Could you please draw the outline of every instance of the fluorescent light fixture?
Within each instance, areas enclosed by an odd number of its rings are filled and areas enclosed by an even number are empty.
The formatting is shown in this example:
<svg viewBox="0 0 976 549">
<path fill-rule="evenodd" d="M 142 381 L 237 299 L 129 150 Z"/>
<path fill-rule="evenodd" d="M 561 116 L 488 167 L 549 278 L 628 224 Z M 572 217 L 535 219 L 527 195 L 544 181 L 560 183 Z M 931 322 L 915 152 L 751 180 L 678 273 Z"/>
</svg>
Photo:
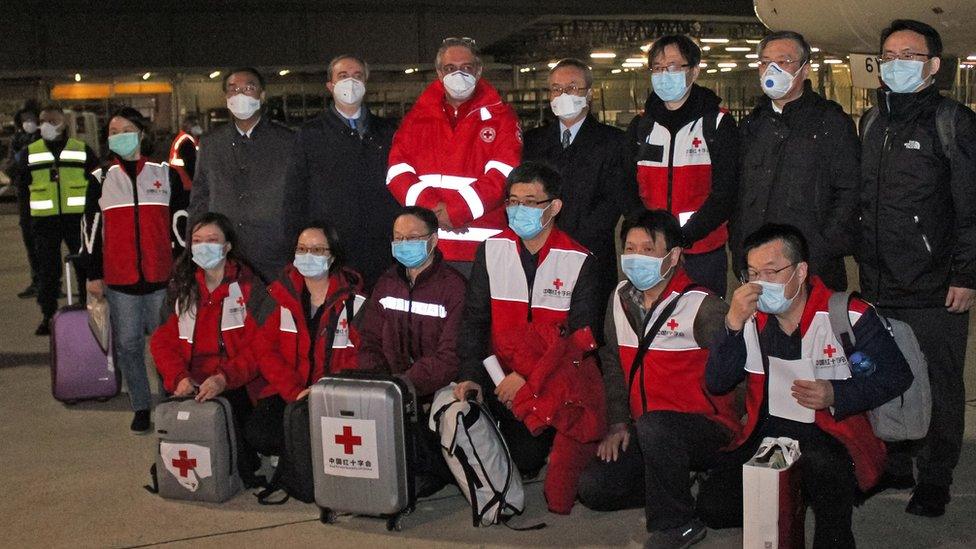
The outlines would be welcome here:
<svg viewBox="0 0 976 549">
<path fill-rule="evenodd" d="M 142 75 L 142 79 L 145 80 L 151 79 L 150 78 L 152 74 L 151 72 L 147 72 Z"/>
<path fill-rule="evenodd" d="M 291 71 L 287 69 L 283 69 L 278 72 L 279 77 L 280 76 L 285 76 L 289 74 L 290 72 Z"/>
<path fill-rule="evenodd" d="M 646 64 L 647 62 L 646 58 L 642 57 L 629 57 L 625 59 L 625 62 L 630 63 L 635 63 Z"/>
<path fill-rule="evenodd" d="M 81 74 L 79 73 L 75 73 L 74 78 L 75 81 L 77 82 L 81 82 L 82 78 Z"/>
<path fill-rule="evenodd" d="M 621 64 L 621 66 L 627 68 L 639 68 L 644 67 L 642 63 L 625 62 Z"/>
<path fill-rule="evenodd" d="M 404 70 L 405 75 L 406 74 L 412 74 L 418 70 L 415 68 L 408 68 Z"/>
<path fill-rule="evenodd" d="M 708 64 L 707 62 L 700 62 L 698 66 L 700 67 L 698 68 L 705 68 L 709 65 Z"/>
<path fill-rule="evenodd" d="M 825 59 L 824 58 L 823 63 L 830 64 L 839 64 L 844 62 L 840 59 L 836 59 L 830 58 L 832 59 Z"/>
<path fill-rule="evenodd" d="M 647 53 L 651 48 L 653 44 L 654 43 L 648 43 L 641 46 L 640 45 L 640 50 L 645 53 Z"/>
<path fill-rule="evenodd" d="M 555 67 L 557 64 L 557 62 L 553 61 L 555 62 L 549 62 L 546 66 L 550 69 L 556 68 Z"/>
<path fill-rule="evenodd" d="M 725 47 L 726 52 L 747 52 L 752 51 L 752 48 L 751 48 L 744 46 L 728 46 L 730 47 Z"/>
<path fill-rule="evenodd" d="M 758 59 L 758 54 L 754 53 L 751 53 L 744 56 L 747 59 Z"/>
<path fill-rule="evenodd" d="M 612 59 L 616 58 L 617 54 L 611 51 L 595 51 L 590 54 L 590 58 L 597 59 Z"/>
<path fill-rule="evenodd" d="M 759 64 L 758 62 L 751 62 L 753 63 L 749 63 L 748 66 L 750 68 L 758 68 Z"/>
<path fill-rule="evenodd" d="M 716 64 L 720 68 L 735 68 L 738 66 L 737 63 L 731 62 L 721 62 Z"/>
<path fill-rule="evenodd" d="M 700 49 L 703 51 L 707 51 L 706 52 L 711 50 L 711 46 L 704 46 Z"/>
<path fill-rule="evenodd" d="M 967 55 L 967 60 L 970 61 L 976 61 L 976 55 L 969 55 L 968 57 Z"/>
<path fill-rule="evenodd" d="M 531 71 L 533 69 L 530 67 L 523 67 L 519 69 L 520 74 L 521 73 L 526 73 Z"/>
<path fill-rule="evenodd" d="M 722 68 L 721 67 L 720 72 L 728 72 L 732 71 L 732 68 Z"/>
<path fill-rule="evenodd" d="M 760 43 L 761 43 L 761 39 L 745 39 L 746 43 L 756 45 Z"/>
<path fill-rule="evenodd" d="M 711 74 L 718 72 L 718 69 L 708 69 L 706 72 L 706 73 Z"/>
<path fill-rule="evenodd" d="M 210 73 L 209 76 L 210 79 L 214 79 L 221 75 L 221 71 L 214 71 Z"/>
<path fill-rule="evenodd" d="M 622 70 L 620 69 L 613 69 L 609 72 L 611 72 L 611 74 L 618 74 L 622 72 Z"/>
<path fill-rule="evenodd" d="M 730 40 L 727 38 L 701 38 L 699 42 L 705 43 L 724 44 L 729 43 Z"/>
<path fill-rule="evenodd" d="M 811 52 L 813 53 L 817 53 L 821 51 L 820 48 L 816 47 L 811 47 Z"/>
</svg>

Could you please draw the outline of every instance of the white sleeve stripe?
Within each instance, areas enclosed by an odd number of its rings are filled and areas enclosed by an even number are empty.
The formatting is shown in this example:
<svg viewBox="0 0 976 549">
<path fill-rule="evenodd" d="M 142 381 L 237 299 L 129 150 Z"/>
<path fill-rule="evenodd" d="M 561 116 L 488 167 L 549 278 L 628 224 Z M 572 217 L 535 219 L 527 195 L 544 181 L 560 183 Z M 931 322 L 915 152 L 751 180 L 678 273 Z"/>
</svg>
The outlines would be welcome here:
<svg viewBox="0 0 976 549">
<path fill-rule="evenodd" d="M 389 167 L 386 180 L 386 184 L 389 185 L 392 180 L 396 177 L 404 173 L 412 173 L 417 174 L 414 168 L 408 164 L 404 163 L 400 163 Z"/>
<path fill-rule="evenodd" d="M 465 186 L 458 189 L 458 192 L 467 204 L 471 212 L 473 219 L 477 219 L 484 215 L 484 205 L 481 199 L 475 190 L 470 186 Z"/>
<path fill-rule="evenodd" d="M 421 181 L 409 187 L 404 202 L 405 206 L 414 206 L 420 194 L 425 190 L 436 186 L 433 182 Z"/>
<path fill-rule="evenodd" d="M 494 160 L 490 160 L 492 161 L 487 162 L 484 169 L 484 173 L 487 174 L 491 169 L 495 169 L 499 171 L 504 177 L 508 177 L 509 173 L 513 170 L 513 167 L 504 163 Z"/>
</svg>

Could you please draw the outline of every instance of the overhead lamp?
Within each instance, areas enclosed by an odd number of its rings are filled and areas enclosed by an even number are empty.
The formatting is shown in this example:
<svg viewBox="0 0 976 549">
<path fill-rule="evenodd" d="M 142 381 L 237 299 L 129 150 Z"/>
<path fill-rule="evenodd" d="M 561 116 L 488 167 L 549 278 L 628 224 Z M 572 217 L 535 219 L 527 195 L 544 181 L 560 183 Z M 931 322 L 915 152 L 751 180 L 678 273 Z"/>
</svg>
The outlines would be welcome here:
<svg viewBox="0 0 976 549">
<path fill-rule="evenodd" d="M 839 64 L 844 62 L 840 59 L 836 59 L 830 58 L 832 59 L 824 59 L 823 63 L 830 64 Z"/>
<path fill-rule="evenodd" d="M 707 62 L 700 62 L 698 66 L 700 67 L 698 68 L 705 68 L 709 65 L 708 64 Z"/>
<path fill-rule="evenodd" d="M 644 67 L 642 63 L 629 62 L 625 62 L 621 64 L 621 66 L 627 68 L 639 68 Z"/>
<path fill-rule="evenodd" d="M 811 68 L 816 69 L 820 67 L 820 64 L 818 63 L 813 63 L 812 65 L 811 63 Z"/>
<path fill-rule="evenodd" d="M 533 69 L 530 67 L 523 67 L 519 69 L 520 74 L 521 73 L 526 73 L 531 71 Z"/>
<path fill-rule="evenodd" d="M 595 51 L 590 54 L 590 58 L 597 59 L 612 59 L 616 58 L 617 54 L 611 51 Z"/>
<path fill-rule="evenodd" d="M 727 38 L 700 38 L 700 42 L 704 43 L 713 44 L 711 43 L 718 44 L 724 44 L 729 43 L 730 40 Z"/>
<path fill-rule="evenodd" d="M 749 63 L 748 66 L 750 68 L 758 68 L 759 64 L 758 62 L 751 62 L 753 63 Z"/>
<path fill-rule="evenodd" d="M 967 55 L 967 60 L 970 61 L 976 61 L 976 55 L 969 55 L 968 57 Z"/>
<path fill-rule="evenodd" d="M 732 68 L 725 67 L 727 68 L 722 68 L 721 67 L 720 72 L 724 72 L 723 73 L 732 71 Z"/>
<path fill-rule="evenodd" d="M 82 78 L 80 73 L 75 73 L 74 76 L 74 80 L 77 82 L 81 82 Z"/>
<path fill-rule="evenodd" d="M 751 44 L 756 45 L 761 43 L 761 40 L 759 39 L 746 39 L 745 42 Z"/>
<path fill-rule="evenodd" d="M 145 80 L 151 79 L 150 78 L 152 74 L 151 72 L 147 72 L 142 75 L 142 79 Z"/>
<path fill-rule="evenodd" d="M 283 69 L 278 72 L 279 77 L 280 76 L 285 76 L 289 74 L 291 70 L 287 69 Z"/>
<path fill-rule="evenodd" d="M 727 46 L 729 47 L 725 47 L 725 51 L 730 52 L 747 52 L 752 51 L 752 48 L 747 47 L 743 46 Z"/>
<path fill-rule="evenodd" d="M 209 76 L 210 79 L 214 79 L 221 75 L 221 71 L 214 71 L 210 73 Z"/>
<path fill-rule="evenodd" d="M 407 74 L 412 74 L 416 72 L 419 69 L 411 67 L 404 70 L 404 73 Z"/>
<path fill-rule="evenodd" d="M 645 53 L 647 53 L 651 48 L 653 44 L 653 42 L 640 46 L 640 50 Z"/>
<path fill-rule="evenodd" d="M 620 69 L 613 69 L 609 72 L 611 72 L 611 74 L 618 74 L 622 72 L 622 70 Z"/>
<path fill-rule="evenodd" d="M 711 50 L 711 46 L 703 46 L 701 49 L 701 50 L 706 52 Z"/>
<path fill-rule="evenodd" d="M 821 51 L 819 47 L 811 47 L 811 52 L 816 53 L 820 52 Z"/>
<path fill-rule="evenodd" d="M 745 58 L 750 59 L 758 59 L 758 54 L 754 53 L 750 53 L 750 54 L 745 55 Z"/>
<path fill-rule="evenodd" d="M 706 73 L 711 74 L 718 72 L 718 69 L 714 69 L 708 69 L 706 72 Z"/>
<path fill-rule="evenodd" d="M 731 62 L 721 62 L 716 64 L 720 68 L 734 68 L 738 66 L 737 63 Z"/>
<path fill-rule="evenodd" d="M 555 68 L 558 63 L 559 62 L 552 61 L 554 62 L 549 62 L 547 65 L 548 68 L 551 69 Z"/>
<path fill-rule="evenodd" d="M 625 62 L 630 63 L 635 63 L 646 64 L 647 62 L 646 58 L 642 57 L 630 57 L 625 59 Z"/>
</svg>

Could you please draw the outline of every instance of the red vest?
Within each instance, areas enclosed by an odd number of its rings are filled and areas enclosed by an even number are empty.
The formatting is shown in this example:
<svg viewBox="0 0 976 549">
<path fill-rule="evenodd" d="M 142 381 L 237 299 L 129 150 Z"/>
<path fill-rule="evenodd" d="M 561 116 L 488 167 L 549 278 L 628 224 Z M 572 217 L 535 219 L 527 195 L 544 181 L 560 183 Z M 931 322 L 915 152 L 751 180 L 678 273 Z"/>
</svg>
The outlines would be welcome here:
<svg viewBox="0 0 976 549">
<path fill-rule="evenodd" d="M 711 161 L 702 126 L 707 116 L 691 122 L 679 130 L 673 139 L 668 129 L 655 122 L 645 142 L 662 152 L 660 160 L 642 159 L 637 162 L 637 176 L 640 198 L 647 209 L 666 209 L 676 216 L 682 226 L 703 204 L 711 192 L 712 180 Z M 725 223 L 695 243 L 686 253 L 694 254 L 712 251 L 724 245 L 728 238 L 727 226 Z M 717 128 L 726 112 L 720 109 L 716 121 Z"/>
</svg>

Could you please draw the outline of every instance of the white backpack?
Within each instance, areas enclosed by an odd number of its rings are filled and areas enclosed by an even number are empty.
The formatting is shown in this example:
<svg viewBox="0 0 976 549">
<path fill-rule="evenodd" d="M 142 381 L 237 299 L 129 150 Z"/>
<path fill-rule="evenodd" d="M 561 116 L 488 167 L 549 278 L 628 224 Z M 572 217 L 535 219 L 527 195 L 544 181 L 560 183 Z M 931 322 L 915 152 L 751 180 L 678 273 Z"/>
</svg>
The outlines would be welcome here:
<svg viewBox="0 0 976 549">
<path fill-rule="evenodd" d="M 429 428 L 440 435 L 443 455 L 461 490 L 471 505 L 473 526 L 488 526 L 504 522 L 511 516 L 522 513 L 524 506 L 524 493 L 521 478 L 498 426 L 486 407 L 474 401 L 458 401 L 453 397 L 454 382 L 436 393 L 431 409 Z"/>
</svg>

